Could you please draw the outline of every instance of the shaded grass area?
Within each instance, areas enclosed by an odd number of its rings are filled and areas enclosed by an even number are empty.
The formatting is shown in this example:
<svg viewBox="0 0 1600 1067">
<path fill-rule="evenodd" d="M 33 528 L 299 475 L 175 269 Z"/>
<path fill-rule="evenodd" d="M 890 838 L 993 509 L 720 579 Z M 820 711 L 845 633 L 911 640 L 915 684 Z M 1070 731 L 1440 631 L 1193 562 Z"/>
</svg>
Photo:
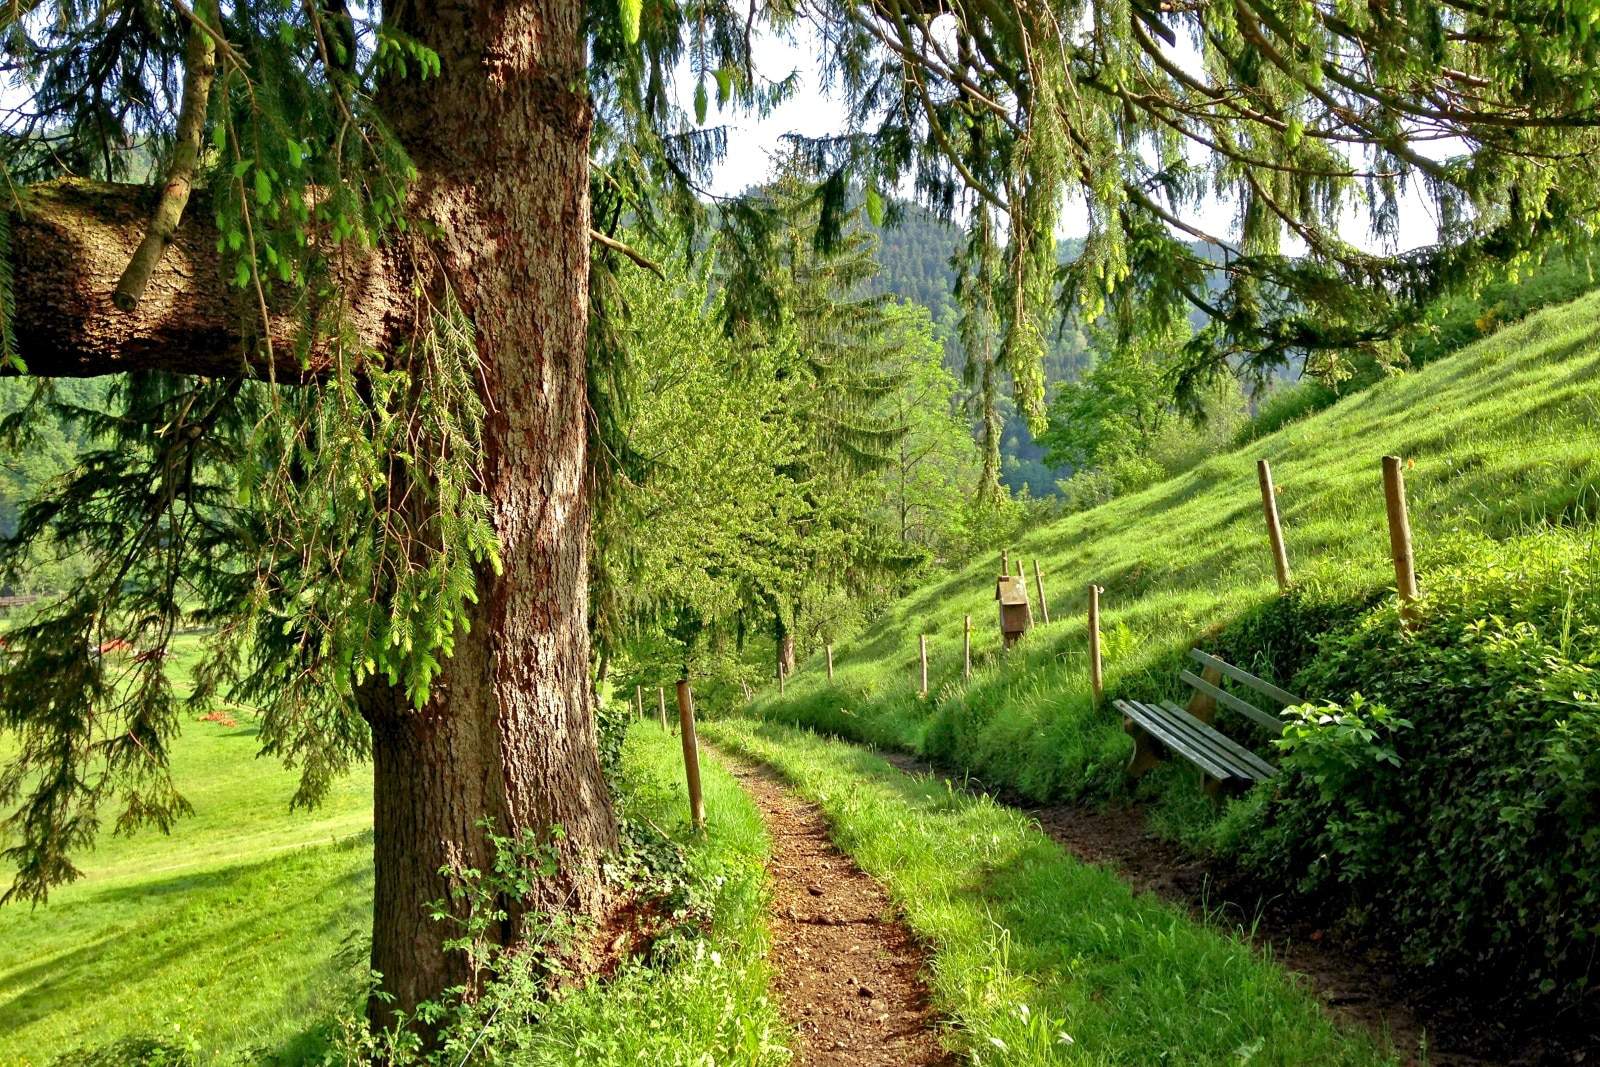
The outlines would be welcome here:
<svg viewBox="0 0 1600 1067">
<path fill-rule="evenodd" d="M 1115 875 L 1072 859 L 1020 813 L 932 778 L 907 776 L 864 749 L 778 725 L 738 719 L 705 723 L 704 734 L 718 744 L 776 767 L 803 796 L 823 807 L 836 841 L 887 888 L 916 932 L 933 946 L 931 985 L 940 1006 L 953 1021 L 956 1041 L 980 1064 L 1371 1064 L 1393 1062 L 1363 1036 L 1340 1033 L 1291 977 L 1236 938 L 1199 923 L 1148 895 L 1136 895 Z"/>
<path fill-rule="evenodd" d="M 1400 376 L 1152 488 L 1039 528 L 1014 546 L 1012 558 L 1043 566 L 1053 622 L 1036 627 L 1010 654 L 1001 650 L 992 594 L 998 559 L 984 559 L 932 581 L 894 605 L 861 634 L 835 648 L 836 681 L 828 683 L 821 654 L 811 656 L 780 696 L 769 688 L 751 706 L 761 716 L 917 752 L 1038 800 L 1115 797 L 1129 792 L 1121 769 L 1132 749 L 1115 713 L 1090 702 L 1084 615 L 1088 584 L 1101 584 L 1107 695 L 1183 698 L 1177 675 L 1187 649 L 1263 608 L 1276 594 L 1254 469 L 1257 457 L 1272 461 L 1295 581 L 1320 601 L 1370 603 L 1392 586 L 1379 463 L 1382 454 L 1405 455 L 1416 552 L 1424 590 L 1446 544 L 1499 541 L 1548 525 L 1591 525 L 1600 506 L 1600 293 L 1537 314 L 1416 373 Z M 1210 816 L 1191 799 L 1195 773 L 1172 766 L 1147 779 L 1144 795 L 1161 799 L 1163 819 L 1179 827 Z M 1294 649 L 1240 648 L 1241 665 L 1285 685 L 1298 667 Z M 929 634 L 931 696 L 916 697 L 918 633 Z M 975 676 L 962 680 L 962 618 L 973 616 Z M 1224 729 L 1239 725 L 1224 712 Z"/>
</svg>

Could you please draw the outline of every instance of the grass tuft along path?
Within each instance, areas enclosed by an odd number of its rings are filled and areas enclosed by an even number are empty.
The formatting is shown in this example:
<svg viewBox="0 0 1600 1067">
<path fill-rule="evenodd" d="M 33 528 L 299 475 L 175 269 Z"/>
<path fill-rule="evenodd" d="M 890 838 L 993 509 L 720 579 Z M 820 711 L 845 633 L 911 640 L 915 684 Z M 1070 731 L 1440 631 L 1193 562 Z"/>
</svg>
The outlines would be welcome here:
<svg viewBox="0 0 1600 1067">
<path fill-rule="evenodd" d="M 1361 1065 L 1396 1062 L 1364 1035 L 1341 1032 L 1295 979 L 1238 939 L 1196 922 L 1175 908 L 1134 892 L 1113 874 L 1072 859 L 1020 813 L 931 779 L 908 776 L 865 749 L 774 724 L 724 719 L 702 724 L 702 735 L 727 750 L 769 764 L 826 813 L 835 841 L 885 887 L 912 927 L 933 949 L 929 979 L 936 1007 L 954 1021 L 956 1039 L 976 1064 Z"/>
</svg>

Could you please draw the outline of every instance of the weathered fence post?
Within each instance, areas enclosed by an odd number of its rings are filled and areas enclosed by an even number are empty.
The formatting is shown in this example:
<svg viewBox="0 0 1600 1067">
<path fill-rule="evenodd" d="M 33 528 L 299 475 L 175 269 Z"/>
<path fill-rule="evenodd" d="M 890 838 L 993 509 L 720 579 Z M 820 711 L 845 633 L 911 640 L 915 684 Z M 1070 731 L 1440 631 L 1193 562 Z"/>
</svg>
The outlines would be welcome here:
<svg viewBox="0 0 1600 1067">
<path fill-rule="evenodd" d="M 826 645 L 826 657 L 828 678 L 831 683 L 834 679 L 833 645 L 830 643 Z"/>
<path fill-rule="evenodd" d="M 1102 591 L 1097 585 L 1090 584 L 1089 591 L 1088 628 L 1091 688 L 1094 705 L 1099 707 L 1103 694 L 1103 682 L 1100 635 L 1100 605 L 1099 598 Z"/>
<path fill-rule="evenodd" d="M 1290 583 L 1290 574 L 1270 466 L 1265 458 L 1258 461 L 1258 477 L 1270 545 L 1280 592 L 1286 590 Z"/>
<path fill-rule="evenodd" d="M 1002 549 L 1002 557 L 1001 574 L 1010 574 L 1009 549 Z"/>
<path fill-rule="evenodd" d="M 928 672 L 927 639 L 925 634 L 919 634 L 920 676 L 919 696 L 926 697 L 928 693 Z"/>
<path fill-rule="evenodd" d="M 658 706 L 660 722 L 661 726 L 665 731 L 668 727 L 665 696 L 664 693 L 664 687 L 658 685 Z"/>
<path fill-rule="evenodd" d="M 642 720 L 644 714 L 642 700 L 642 685 L 636 683 L 636 716 Z"/>
<path fill-rule="evenodd" d="M 678 680 L 676 689 L 681 731 L 681 739 L 690 803 L 692 827 L 697 830 L 704 826 L 705 817 L 698 760 L 698 751 L 694 717 L 693 698 L 688 678 Z"/>
<path fill-rule="evenodd" d="M 972 672 L 971 657 L 971 643 L 972 623 L 970 614 L 965 614 L 964 619 L 964 667 L 963 676 L 964 680 L 969 680 Z"/>
<path fill-rule="evenodd" d="M 1385 456 L 1382 460 L 1388 526 L 1402 620 L 1406 623 L 1413 621 L 1415 616 L 1414 603 L 1418 596 L 1411 536 L 1401 458 L 1396 456 Z"/>
<path fill-rule="evenodd" d="M 1039 561 L 1035 558 L 1033 566 L 1036 590 L 1038 597 L 1043 623 L 1048 624 L 1050 620 Z"/>
</svg>

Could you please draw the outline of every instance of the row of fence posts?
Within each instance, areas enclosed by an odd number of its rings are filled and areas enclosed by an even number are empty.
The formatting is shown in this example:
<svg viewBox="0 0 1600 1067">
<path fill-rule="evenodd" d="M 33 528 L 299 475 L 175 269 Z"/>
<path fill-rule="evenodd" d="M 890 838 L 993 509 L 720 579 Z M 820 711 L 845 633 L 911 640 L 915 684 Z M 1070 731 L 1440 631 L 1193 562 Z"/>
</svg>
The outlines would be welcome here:
<svg viewBox="0 0 1600 1067">
<path fill-rule="evenodd" d="M 1402 458 L 1387 455 L 1381 459 L 1388 529 L 1402 624 L 1409 625 L 1415 620 L 1415 603 L 1419 595 L 1413 553 Z M 1283 592 L 1291 586 L 1291 573 L 1270 464 L 1265 458 L 1257 463 L 1258 479 L 1268 540 L 1278 587 Z M 1088 585 L 1087 637 L 1091 695 L 1096 706 L 1102 702 L 1104 690 L 1100 624 L 1102 586 Z M 926 697 L 929 691 L 927 633 L 919 634 L 919 696 Z M 972 616 L 967 614 L 963 623 L 963 681 L 972 677 Z M 1043 623 L 1049 623 L 1050 617 L 1039 560 L 1033 560 L 1034 582 Z M 1010 575 L 1012 571 L 1009 549 L 1001 550 L 1001 574 Z M 832 678 L 832 644 L 827 646 L 830 681 Z M 1023 574 L 1021 559 L 1016 561 L 1015 576 L 1021 578 Z"/>
<path fill-rule="evenodd" d="M 1382 466 L 1388 529 L 1403 626 L 1413 621 L 1418 592 L 1401 458 L 1385 455 Z M 699 768 L 693 696 L 688 678 L 676 682 L 679 724 L 690 802 L 692 824 L 697 830 L 703 827 L 705 818 Z M 1265 458 L 1256 464 L 1266 528 L 1278 588 L 1283 591 L 1290 587 L 1291 575 L 1270 465 Z M 1087 633 L 1091 695 L 1096 708 L 1102 703 L 1104 692 L 1100 618 L 1102 587 L 1092 583 L 1088 587 Z M 929 691 L 928 634 L 918 634 L 919 666 L 919 696 L 926 698 Z M 972 615 L 966 614 L 963 625 L 963 680 L 970 680 L 972 673 Z M 1038 559 L 1033 564 L 1035 586 L 1043 623 L 1051 621 Z M 669 729 L 664 687 L 658 687 L 658 712 L 661 729 Z M 834 648 L 830 642 L 825 646 L 828 681 L 834 680 Z M 644 718 L 643 686 L 636 686 L 636 711 L 639 718 Z M 1009 550 L 1002 550 L 1002 574 L 1011 574 Z M 784 692 L 784 669 L 778 670 L 780 693 Z M 1023 577 L 1022 562 L 1017 560 L 1015 577 Z"/>
</svg>

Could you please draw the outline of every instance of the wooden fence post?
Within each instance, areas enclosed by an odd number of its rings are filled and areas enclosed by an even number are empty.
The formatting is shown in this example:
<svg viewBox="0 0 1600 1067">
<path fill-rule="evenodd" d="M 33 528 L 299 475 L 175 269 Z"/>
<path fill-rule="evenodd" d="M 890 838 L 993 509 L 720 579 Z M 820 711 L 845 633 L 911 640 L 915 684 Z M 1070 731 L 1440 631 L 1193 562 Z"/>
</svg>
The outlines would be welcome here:
<svg viewBox="0 0 1600 1067">
<path fill-rule="evenodd" d="M 698 751 L 694 717 L 693 697 L 687 678 L 678 681 L 676 690 L 681 732 L 681 740 L 690 802 L 692 827 L 697 830 L 704 826 L 705 817 L 698 760 Z"/>
<path fill-rule="evenodd" d="M 1049 612 L 1044 589 L 1039 561 L 1035 558 L 1033 565 L 1035 584 L 1043 623 L 1048 624 L 1050 620 Z"/>
<path fill-rule="evenodd" d="M 1001 574 L 1010 574 L 1009 552 L 1008 549 L 1002 549 Z"/>
<path fill-rule="evenodd" d="M 1099 622 L 1100 616 L 1100 607 L 1099 598 L 1102 591 L 1097 585 L 1091 584 L 1089 588 L 1088 630 L 1090 663 L 1090 677 L 1093 702 L 1096 707 L 1100 705 L 1103 694 L 1103 681 Z"/>
<path fill-rule="evenodd" d="M 1414 603 L 1418 596 L 1410 527 L 1401 458 L 1396 456 L 1385 456 L 1382 460 L 1388 526 L 1402 620 L 1407 624 L 1415 619 Z"/>
<path fill-rule="evenodd" d="M 636 684 L 636 714 L 638 718 L 642 719 L 644 715 L 642 701 L 642 685 Z"/>
<path fill-rule="evenodd" d="M 826 655 L 828 679 L 831 683 L 834 679 L 833 645 L 830 643 L 826 645 Z"/>
<path fill-rule="evenodd" d="M 920 671 L 920 683 L 919 696 L 926 697 L 928 693 L 928 671 L 927 640 L 925 634 L 919 634 Z"/>
<path fill-rule="evenodd" d="M 658 705 L 660 724 L 664 731 L 668 728 L 664 687 L 658 685 Z"/>
<path fill-rule="evenodd" d="M 964 680 L 969 680 L 972 672 L 971 655 L 971 643 L 972 623 L 970 614 L 966 614 L 964 618 L 964 669 L 963 676 Z"/>
<path fill-rule="evenodd" d="M 1290 574 L 1270 466 L 1265 458 L 1258 461 L 1258 477 L 1270 545 L 1278 584 L 1280 592 L 1286 590 L 1290 583 Z"/>
</svg>

